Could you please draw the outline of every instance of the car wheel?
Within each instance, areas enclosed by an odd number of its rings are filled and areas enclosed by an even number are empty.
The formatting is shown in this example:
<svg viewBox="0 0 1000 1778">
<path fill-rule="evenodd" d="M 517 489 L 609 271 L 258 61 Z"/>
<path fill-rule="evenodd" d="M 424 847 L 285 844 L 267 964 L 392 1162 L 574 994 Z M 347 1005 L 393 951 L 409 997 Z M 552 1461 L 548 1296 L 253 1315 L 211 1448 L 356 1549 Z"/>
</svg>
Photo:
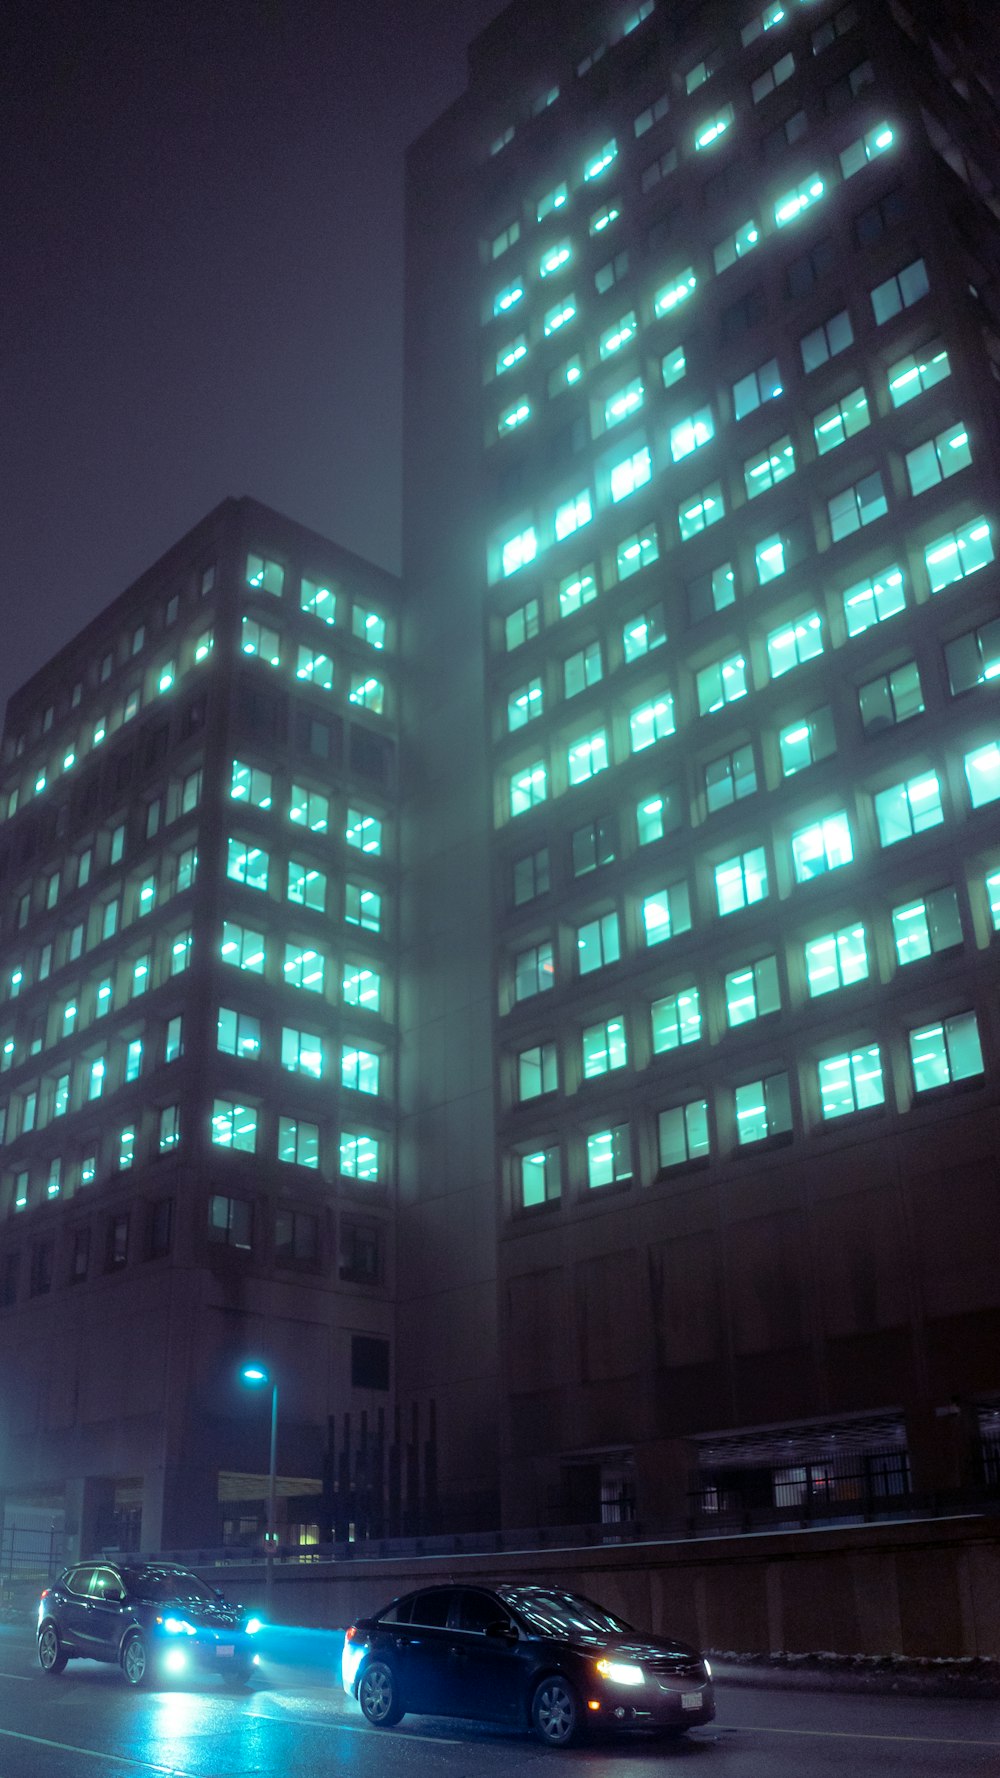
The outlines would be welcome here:
<svg viewBox="0 0 1000 1778">
<path fill-rule="evenodd" d="M 132 1687 L 141 1687 L 148 1684 L 153 1676 L 149 1652 L 146 1642 L 141 1634 L 136 1633 L 130 1636 L 123 1649 L 121 1657 L 121 1665 L 126 1680 Z"/>
<path fill-rule="evenodd" d="M 245 1665 L 239 1664 L 226 1670 L 223 1674 L 224 1683 L 231 1689 L 236 1690 L 247 1688 L 252 1680 L 254 1670 L 249 1664 Z"/>
<path fill-rule="evenodd" d="M 551 1747 L 567 1747 L 575 1740 L 579 1724 L 579 1709 L 575 1693 L 569 1682 L 562 1675 L 552 1675 L 540 1682 L 534 1693 L 531 1705 L 531 1718 L 535 1733 L 542 1742 Z"/>
<path fill-rule="evenodd" d="M 69 1657 L 63 1648 L 55 1625 L 47 1621 L 39 1632 L 37 1646 L 39 1664 L 46 1675 L 57 1676 L 64 1671 Z"/>
<path fill-rule="evenodd" d="M 358 1700 L 366 1720 L 375 1727 L 391 1727 L 400 1720 L 404 1712 L 399 1698 L 395 1676 L 388 1665 L 381 1661 L 371 1661 L 364 1670 L 358 1688 Z"/>
</svg>

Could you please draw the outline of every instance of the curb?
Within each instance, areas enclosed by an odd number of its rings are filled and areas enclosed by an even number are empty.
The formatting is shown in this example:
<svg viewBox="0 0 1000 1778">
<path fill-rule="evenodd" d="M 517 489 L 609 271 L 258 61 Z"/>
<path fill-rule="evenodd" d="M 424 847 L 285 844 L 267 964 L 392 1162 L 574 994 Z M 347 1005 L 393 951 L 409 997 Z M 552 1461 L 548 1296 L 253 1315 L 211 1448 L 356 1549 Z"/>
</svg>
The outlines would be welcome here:
<svg viewBox="0 0 1000 1778">
<path fill-rule="evenodd" d="M 873 1662 L 868 1669 L 830 1663 L 790 1666 L 778 1660 L 736 1660 L 707 1651 L 714 1677 L 719 1686 L 773 1689 L 777 1690 L 835 1692 L 991 1701 L 1000 1699 L 1000 1676 L 995 1663 L 928 1663 L 926 1670 Z"/>
</svg>

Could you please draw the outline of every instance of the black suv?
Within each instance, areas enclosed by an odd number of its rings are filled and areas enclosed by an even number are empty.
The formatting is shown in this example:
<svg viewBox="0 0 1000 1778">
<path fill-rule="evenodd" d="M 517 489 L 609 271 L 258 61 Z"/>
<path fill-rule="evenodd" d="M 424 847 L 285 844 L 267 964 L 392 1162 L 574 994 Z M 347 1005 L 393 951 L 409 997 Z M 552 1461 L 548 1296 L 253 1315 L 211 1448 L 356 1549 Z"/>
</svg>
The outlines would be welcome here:
<svg viewBox="0 0 1000 1778">
<path fill-rule="evenodd" d="M 66 1569 L 41 1595 L 38 1614 L 37 1645 L 39 1662 L 46 1675 L 61 1674 L 70 1658 L 81 1657 L 119 1664 L 129 1685 L 139 1686 L 197 1669 L 216 1672 L 233 1685 L 247 1684 L 257 1663 L 253 1640 L 261 1621 L 239 1606 L 228 1603 L 219 1592 L 189 1570 L 167 1563 L 92 1561 Z"/>
<path fill-rule="evenodd" d="M 647 1729 L 675 1735 L 714 1718 L 715 1709 L 710 1669 L 695 1648 L 636 1630 L 592 1601 L 556 1588 L 527 1585 L 487 1587 L 454 1584 L 430 1587 L 398 1599 L 346 1630 L 341 1679 L 372 1725 L 386 1728 L 407 1712 L 469 1717 L 532 1727 L 547 1746 L 570 1745 L 584 1728 Z"/>
</svg>

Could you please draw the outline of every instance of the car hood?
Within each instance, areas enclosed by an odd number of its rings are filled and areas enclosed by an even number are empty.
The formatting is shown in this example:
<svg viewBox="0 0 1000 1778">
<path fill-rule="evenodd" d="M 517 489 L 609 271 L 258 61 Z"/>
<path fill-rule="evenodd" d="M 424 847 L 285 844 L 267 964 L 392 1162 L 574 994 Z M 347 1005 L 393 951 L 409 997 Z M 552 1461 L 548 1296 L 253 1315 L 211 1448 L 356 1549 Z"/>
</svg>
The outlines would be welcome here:
<svg viewBox="0 0 1000 1778">
<path fill-rule="evenodd" d="M 662 1668 L 673 1666 L 684 1669 L 702 1658 L 694 1648 L 683 1643 L 638 1635 L 625 1634 L 618 1636 L 593 1634 L 575 1636 L 572 1645 L 585 1655 L 596 1657 L 604 1656 L 636 1663 L 654 1664 Z"/>
<path fill-rule="evenodd" d="M 178 1599 L 170 1601 L 156 1600 L 155 1604 L 158 1615 L 182 1618 L 196 1626 L 220 1628 L 243 1627 L 247 1614 L 242 1608 L 222 1602 L 204 1601 L 187 1601 Z"/>
</svg>

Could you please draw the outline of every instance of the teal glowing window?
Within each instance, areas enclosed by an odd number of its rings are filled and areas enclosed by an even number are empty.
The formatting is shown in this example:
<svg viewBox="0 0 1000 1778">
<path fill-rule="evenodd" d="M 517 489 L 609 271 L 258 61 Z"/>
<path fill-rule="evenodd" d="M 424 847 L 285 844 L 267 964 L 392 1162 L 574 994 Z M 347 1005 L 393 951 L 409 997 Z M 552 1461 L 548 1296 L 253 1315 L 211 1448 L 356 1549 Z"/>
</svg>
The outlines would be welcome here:
<svg viewBox="0 0 1000 1778">
<path fill-rule="evenodd" d="M 936 773 L 927 771 L 877 794 L 875 798 L 875 812 L 881 846 L 887 847 L 942 823 L 944 819 L 940 783 Z"/>
<path fill-rule="evenodd" d="M 381 1174 L 381 1162 L 384 1145 L 383 1139 L 369 1132 L 344 1129 L 341 1134 L 339 1167 L 342 1175 L 369 1181 L 379 1180 Z"/>
<path fill-rule="evenodd" d="M 955 948 L 962 944 L 963 935 L 956 891 L 949 885 L 892 908 L 892 927 L 897 959 L 901 967 L 940 952 Z"/>
<path fill-rule="evenodd" d="M 382 925 L 382 898 L 380 893 L 374 889 L 348 880 L 345 884 L 345 921 L 366 930 L 379 932 Z"/>
<path fill-rule="evenodd" d="M 763 847 L 756 847 L 719 863 L 713 870 L 719 916 L 724 916 L 743 909 L 767 898 L 769 887 L 766 856 Z"/>
<path fill-rule="evenodd" d="M 811 998 L 816 998 L 869 978 L 869 964 L 866 933 L 863 924 L 857 923 L 818 936 L 804 943 L 804 956 L 808 989 Z"/>
<path fill-rule="evenodd" d="M 834 541 L 840 540 L 881 517 L 889 510 L 881 476 L 878 472 L 874 472 L 830 499 L 827 504 L 832 537 Z"/>
<path fill-rule="evenodd" d="M 545 801 L 547 797 L 547 770 L 543 761 L 537 761 L 526 767 L 521 768 L 512 774 L 509 781 L 510 812 L 513 817 Z"/>
<path fill-rule="evenodd" d="M 832 712 L 829 706 L 822 706 L 809 715 L 786 726 L 779 733 L 779 752 L 782 776 L 787 778 L 829 756 L 835 751 L 836 743 Z"/>
<path fill-rule="evenodd" d="M 696 128 L 694 139 L 695 149 L 699 151 L 714 145 L 728 132 L 734 122 L 734 111 L 731 103 L 727 103 L 716 112 L 703 120 Z"/>
<path fill-rule="evenodd" d="M 924 260 L 920 258 L 914 261 L 873 289 L 870 294 L 876 324 L 882 325 L 923 298 L 930 290 Z"/>
<path fill-rule="evenodd" d="M 667 637 L 663 605 L 655 605 L 626 621 L 622 630 L 623 654 L 627 664 L 666 644 Z"/>
<path fill-rule="evenodd" d="M 967 428 L 960 422 L 944 429 L 934 437 L 925 441 L 906 453 L 905 462 L 911 493 L 915 496 L 949 478 L 971 464 L 972 457 Z"/>
<path fill-rule="evenodd" d="M 543 195 L 538 201 L 536 207 L 536 218 L 538 222 L 544 221 L 547 216 L 565 207 L 570 199 L 567 184 L 562 182 Z"/>
<path fill-rule="evenodd" d="M 261 849 L 241 840 L 229 838 L 227 844 L 227 877 L 255 889 L 266 891 L 268 884 L 269 856 Z"/>
<path fill-rule="evenodd" d="M 990 527 L 985 517 L 979 517 L 957 530 L 936 539 L 924 549 L 924 557 L 932 594 L 973 573 L 994 560 Z"/>
<path fill-rule="evenodd" d="M 864 684 L 858 690 L 858 705 L 865 733 L 875 733 L 923 713 L 925 707 L 918 667 L 915 661 L 908 661 Z"/>
<path fill-rule="evenodd" d="M 531 599 L 508 614 L 504 621 L 504 641 L 507 652 L 511 652 L 539 634 L 540 630 L 540 607 L 537 599 Z"/>
<path fill-rule="evenodd" d="M 375 970 L 362 964 L 344 963 L 342 975 L 342 997 L 343 1004 L 378 1013 L 381 1003 L 381 975 Z"/>
<path fill-rule="evenodd" d="M 746 743 L 706 763 L 704 770 L 704 786 L 707 812 L 714 812 L 755 793 L 757 788 L 757 776 L 752 744 Z"/>
<path fill-rule="evenodd" d="M 211 1118 L 211 1139 L 213 1144 L 246 1152 L 256 1152 L 258 1116 L 256 1108 L 246 1106 L 234 1101 L 217 1098 L 213 1102 Z"/>
<path fill-rule="evenodd" d="M 880 1051 L 878 1044 L 871 1044 L 857 1050 L 836 1055 L 819 1061 L 817 1070 L 822 1118 L 828 1120 L 883 1104 L 885 1098 Z"/>
<path fill-rule="evenodd" d="M 994 741 L 966 753 L 963 761 L 972 807 L 979 808 L 1000 798 L 1000 743 Z"/>
<path fill-rule="evenodd" d="M 649 946 L 664 942 L 691 929 L 690 897 L 687 882 L 679 882 L 651 893 L 644 897 L 641 904 L 641 914 L 645 943 Z"/>
<path fill-rule="evenodd" d="M 287 888 L 287 899 L 295 904 L 311 908 L 317 911 L 326 911 L 327 879 L 326 873 L 306 863 L 290 858 L 288 865 Z"/>
<path fill-rule="evenodd" d="M 557 507 L 555 515 L 555 535 L 557 540 L 562 540 L 592 521 L 593 515 L 591 496 L 588 489 L 584 489 Z"/>
<path fill-rule="evenodd" d="M 280 640 L 278 632 L 244 614 L 241 626 L 241 650 L 244 654 L 257 657 L 275 667 L 280 666 Z"/>
<path fill-rule="evenodd" d="M 345 840 L 349 846 L 374 855 L 381 855 L 383 840 L 383 823 L 380 818 L 369 812 L 359 809 L 348 807 L 345 831 Z"/>
<path fill-rule="evenodd" d="M 189 967 L 191 959 L 193 942 L 193 936 L 190 930 L 186 930 L 174 935 L 170 942 L 169 961 L 169 972 L 171 976 L 184 972 Z"/>
<path fill-rule="evenodd" d="M 532 410 L 530 404 L 526 398 L 522 397 L 513 404 L 502 411 L 498 418 L 497 426 L 498 432 L 501 436 L 522 426 L 530 419 Z"/>
<path fill-rule="evenodd" d="M 517 1057 L 517 1099 L 523 1102 L 557 1090 L 558 1082 L 557 1052 L 555 1042 L 546 1042 L 521 1051 Z"/>
<path fill-rule="evenodd" d="M 720 521 L 725 515 L 725 506 L 720 482 L 710 485 L 692 498 L 681 503 L 678 509 L 678 523 L 682 542 L 688 540 L 710 526 Z"/>
<path fill-rule="evenodd" d="M 767 446 L 763 452 L 757 453 L 745 461 L 743 467 L 745 488 L 748 499 L 753 499 L 793 475 L 796 467 L 793 444 L 789 436 L 785 435 Z"/>
<path fill-rule="evenodd" d="M 516 280 L 496 293 L 493 300 L 492 311 L 495 317 L 506 313 L 518 304 L 524 298 L 525 292 L 522 280 Z"/>
<path fill-rule="evenodd" d="M 635 533 L 621 540 L 616 547 L 616 566 L 618 580 L 623 581 L 659 559 L 659 542 L 657 529 L 653 526 L 642 532 Z"/>
<path fill-rule="evenodd" d="M 628 497 L 650 481 L 652 476 L 652 462 L 649 447 L 643 447 L 610 468 L 610 490 L 612 503 L 617 503 Z"/>
<path fill-rule="evenodd" d="M 568 296 L 550 308 L 543 316 L 543 334 L 548 337 L 557 332 L 573 321 L 577 314 L 576 302 L 574 296 Z"/>
<path fill-rule="evenodd" d="M 627 1124 L 593 1132 L 586 1138 L 587 1172 L 588 1187 L 596 1189 L 609 1184 L 628 1182 L 632 1177 L 631 1152 L 629 1128 Z"/>
<path fill-rule="evenodd" d="M 760 243 L 761 235 L 758 226 L 752 218 L 748 219 L 714 246 L 713 251 L 714 268 L 718 275 L 751 252 Z"/>
<path fill-rule="evenodd" d="M 637 334 L 637 318 L 634 310 L 629 310 L 599 336 L 599 355 L 602 360 L 612 356 L 628 344 Z"/>
<path fill-rule="evenodd" d="M 266 957 L 265 939 L 262 932 L 247 928 L 238 923 L 228 920 L 223 922 L 223 931 L 220 953 L 222 960 L 229 965 L 251 973 L 263 974 Z"/>
<path fill-rule="evenodd" d="M 971 1010 L 909 1033 L 909 1044 L 915 1091 L 919 1093 L 932 1090 L 954 1081 L 973 1077 L 985 1072 L 976 1016 Z"/>
<path fill-rule="evenodd" d="M 824 455 L 869 426 L 870 422 L 869 408 L 866 393 L 862 387 L 858 387 L 840 400 L 821 410 L 813 417 L 813 431 L 818 455 Z"/>
<path fill-rule="evenodd" d="M 376 676 L 366 673 L 352 672 L 350 682 L 349 701 L 353 704 L 376 713 L 383 713 L 385 698 L 385 689 L 384 682 Z"/>
<path fill-rule="evenodd" d="M 779 198 L 774 206 L 774 220 L 778 227 L 782 227 L 797 219 L 823 197 L 826 188 L 824 182 L 818 173 L 814 173 Z"/>
<path fill-rule="evenodd" d="M 618 914 L 612 911 L 582 924 L 577 930 L 576 940 L 579 975 L 585 975 L 618 961 L 621 955 Z"/>
<path fill-rule="evenodd" d="M 951 367 L 948 352 L 940 341 L 936 341 L 916 354 L 908 354 L 890 366 L 887 375 L 888 389 L 893 408 L 901 407 L 951 375 Z"/>
<path fill-rule="evenodd" d="M 376 650 L 383 650 L 386 640 L 386 621 L 384 616 L 376 610 L 355 603 L 352 608 L 351 629 L 354 636 Z"/>
<path fill-rule="evenodd" d="M 727 1021 L 730 1028 L 735 1028 L 780 1010 L 781 1001 L 776 957 L 771 955 L 730 972 L 725 976 L 725 993 Z"/>
<path fill-rule="evenodd" d="M 906 606 L 905 586 L 902 569 L 897 564 L 892 564 L 870 578 L 856 583 L 844 590 L 842 597 L 848 635 L 852 637 L 904 610 Z"/>
<path fill-rule="evenodd" d="M 546 250 L 540 259 L 538 268 L 539 276 L 544 279 L 555 274 L 568 265 L 572 258 L 572 248 L 571 243 L 568 239 L 564 239 Z"/>
<path fill-rule="evenodd" d="M 628 1050 L 624 1018 L 620 1015 L 615 1015 L 583 1030 L 581 1039 L 583 1076 L 588 1079 L 628 1066 Z"/>
<path fill-rule="evenodd" d="M 699 671 L 696 676 L 696 689 L 699 714 L 703 715 L 712 714 L 725 706 L 746 696 L 748 692 L 747 663 L 744 655 L 736 654 L 714 662 Z"/>
<path fill-rule="evenodd" d="M 659 1158 L 661 1167 L 668 1168 L 682 1165 L 708 1155 L 710 1151 L 707 1100 L 700 1099 L 660 1112 L 658 1122 Z"/>
<path fill-rule="evenodd" d="M 675 310 L 689 300 L 697 285 L 697 279 L 693 267 L 689 267 L 672 279 L 655 293 L 653 301 L 653 314 L 658 318 Z"/>
<path fill-rule="evenodd" d="M 180 1139 L 180 1107 L 176 1104 L 161 1108 L 158 1131 L 158 1149 L 160 1153 L 168 1152 L 178 1146 Z"/>
<path fill-rule="evenodd" d="M 664 388 L 670 388 L 683 379 L 686 373 L 686 359 L 684 346 L 678 346 L 665 353 L 661 358 L 661 373 Z"/>
<path fill-rule="evenodd" d="M 692 985 L 652 1002 L 651 1010 L 652 1049 L 655 1055 L 700 1041 L 702 1028 L 699 989 Z"/>
<path fill-rule="evenodd" d="M 590 181 L 601 176 L 612 164 L 616 158 L 618 152 L 616 140 L 612 138 L 604 144 L 600 150 L 584 165 L 584 181 Z"/>
<path fill-rule="evenodd" d="M 324 1066 L 324 1055 L 322 1038 L 319 1034 L 291 1027 L 283 1027 L 281 1034 L 281 1066 L 291 1072 L 304 1074 L 316 1079 L 322 1078 Z"/>
<path fill-rule="evenodd" d="M 810 824 L 794 833 L 791 840 L 792 856 L 796 882 L 802 883 L 851 863 L 854 857 L 852 836 L 847 815 L 842 811 Z"/>
<path fill-rule="evenodd" d="M 628 419 L 642 407 L 644 398 L 644 387 L 641 379 L 635 378 L 622 388 L 614 392 L 604 403 L 604 426 L 610 428 Z"/>
<path fill-rule="evenodd" d="M 561 1192 L 558 1148 L 552 1147 L 520 1155 L 515 1159 L 519 1177 L 521 1207 L 529 1208 L 559 1199 Z"/>
<path fill-rule="evenodd" d="M 841 151 L 839 158 L 842 174 L 845 179 L 850 178 L 869 163 L 889 150 L 895 142 L 895 134 L 889 123 L 883 122 L 868 131 L 861 137 Z"/>
<path fill-rule="evenodd" d="M 521 334 L 499 346 L 496 357 L 495 369 L 498 376 L 510 370 L 517 364 L 527 357 L 528 351 L 526 335 Z"/>
<path fill-rule="evenodd" d="M 794 622 L 784 625 L 768 634 L 766 644 L 771 678 L 775 679 L 823 653 L 822 620 L 817 612 L 810 612 Z"/>
<path fill-rule="evenodd" d="M 629 727 L 631 752 L 636 753 L 675 732 L 674 707 L 672 693 L 665 691 L 655 698 L 633 708 L 629 713 Z"/>
<path fill-rule="evenodd" d="M 222 1053 L 232 1055 L 244 1060 L 258 1060 L 261 1052 L 261 1024 L 259 1018 L 241 1010 L 220 1006 L 217 1015 L 217 1048 Z"/>
<path fill-rule="evenodd" d="M 536 530 L 533 526 L 508 538 L 501 543 L 500 550 L 501 574 L 506 578 L 517 572 L 535 559 L 538 553 L 538 542 Z"/>
<path fill-rule="evenodd" d="M 558 591 L 559 617 L 565 618 L 570 616 L 584 605 L 596 599 L 598 590 L 593 564 L 588 564 L 560 580 Z"/>
<path fill-rule="evenodd" d="M 554 985 L 554 966 L 552 943 L 544 942 L 517 953 L 514 958 L 514 998 L 516 1002 L 550 990 Z"/>
<path fill-rule="evenodd" d="M 294 941 L 288 941 L 284 947 L 283 978 L 286 985 L 308 992 L 323 994 L 325 982 L 325 956 L 310 946 L 303 946 Z"/>
<path fill-rule="evenodd" d="M 315 833 L 325 833 L 329 830 L 330 800 L 326 795 L 294 782 L 291 786 L 288 814 L 291 822 L 304 827 Z"/>
<path fill-rule="evenodd" d="M 131 1082 L 138 1078 L 141 1071 L 143 1055 L 143 1042 L 141 1038 L 137 1038 L 130 1041 L 126 1047 L 124 1078 L 126 1082 Z"/>
<path fill-rule="evenodd" d="M 282 596 L 284 581 L 284 568 L 278 563 L 255 554 L 249 554 L 247 559 L 246 580 L 249 587 L 267 592 L 275 596 Z"/>
<path fill-rule="evenodd" d="M 788 1077 L 786 1073 L 776 1073 L 769 1076 L 742 1084 L 736 1088 L 734 1098 L 737 1138 L 739 1146 L 746 1146 L 789 1131 L 792 1125 Z"/>
<path fill-rule="evenodd" d="M 677 462 L 709 443 L 714 437 L 714 422 L 710 408 L 704 407 L 673 425 L 670 430 L 670 448 L 673 461 Z"/>
<path fill-rule="evenodd" d="M 300 586 L 300 609 L 330 626 L 334 625 L 336 620 L 336 591 L 328 585 L 321 584 L 303 577 Z"/>
<path fill-rule="evenodd" d="M 280 1114 L 278 1122 L 277 1158 L 280 1162 L 315 1169 L 319 1167 L 319 1129 L 318 1124 Z"/>
<path fill-rule="evenodd" d="M 601 680 L 603 671 L 600 643 L 595 641 L 566 658 L 563 664 L 563 677 L 564 697 L 570 699 Z"/>
<path fill-rule="evenodd" d="M 239 760 L 234 760 L 232 765 L 230 795 L 233 800 L 242 801 L 249 805 L 264 809 L 271 808 L 272 790 L 271 773 Z"/>
<path fill-rule="evenodd" d="M 332 659 L 327 654 L 315 651 L 310 647 L 300 644 L 298 648 L 296 672 L 297 679 L 322 689 L 332 690 L 334 681 L 334 672 Z"/>
<path fill-rule="evenodd" d="M 341 1054 L 341 1084 L 346 1088 L 372 1095 L 378 1095 L 380 1076 L 380 1057 L 378 1053 L 344 1044 Z"/>
</svg>

